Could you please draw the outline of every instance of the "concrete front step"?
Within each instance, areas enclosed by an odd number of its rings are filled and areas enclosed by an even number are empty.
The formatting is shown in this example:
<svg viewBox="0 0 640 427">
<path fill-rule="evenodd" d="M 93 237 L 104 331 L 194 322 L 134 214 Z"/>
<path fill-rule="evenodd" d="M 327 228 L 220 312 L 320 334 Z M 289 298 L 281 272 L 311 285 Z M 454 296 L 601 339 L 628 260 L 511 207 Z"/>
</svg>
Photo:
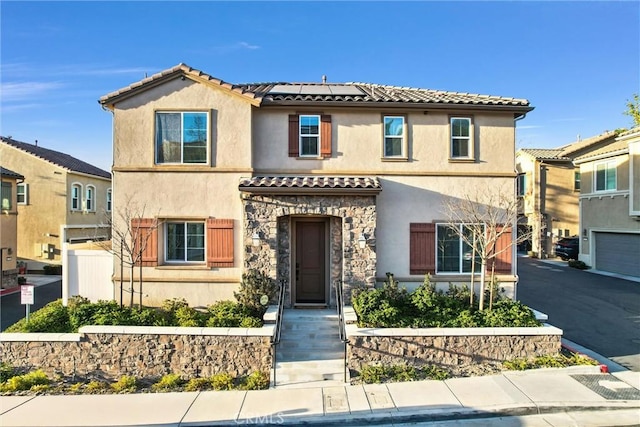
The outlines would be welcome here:
<svg viewBox="0 0 640 427">
<path fill-rule="evenodd" d="M 345 354 L 342 352 L 335 352 L 319 353 L 305 352 L 302 351 L 298 352 L 294 352 L 278 353 L 277 358 L 278 361 L 286 362 L 307 361 L 321 361 L 332 360 L 338 358 L 342 358 Z"/>
</svg>

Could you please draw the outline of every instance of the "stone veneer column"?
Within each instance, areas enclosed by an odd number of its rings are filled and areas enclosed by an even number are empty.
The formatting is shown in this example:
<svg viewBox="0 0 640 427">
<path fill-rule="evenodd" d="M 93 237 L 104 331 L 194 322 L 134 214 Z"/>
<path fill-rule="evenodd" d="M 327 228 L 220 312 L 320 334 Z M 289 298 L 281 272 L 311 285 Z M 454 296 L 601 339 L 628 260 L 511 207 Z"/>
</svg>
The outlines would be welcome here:
<svg viewBox="0 0 640 427">
<path fill-rule="evenodd" d="M 376 243 L 375 236 L 377 216 L 375 196 L 349 195 L 280 195 L 259 195 L 248 193 L 242 193 L 244 209 L 244 225 L 245 269 L 256 269 L 264 272 L 278 281 L 283 280 L 288 284 L 290 280 L 291 240 L 291 218 L 309 216 L 330 217 L 330 278 L 332 287 L 335 280 L 341 279 L 344 284 L 345 303 L 350 303 L 352 289 L 359 286 L 374 286 L 376 274 Z M 364 250 L 359 247 L 357 242 L 361 233 L 368 240 Z M 255 232 L 260 238 L 260 245 L 256 247 L 252 245 L 252 237 Z M 291 303 L 290 285 L 287 285 L 286 302 Z M 335 296 L 332 288 L 330 304 L 335 304 Z"/>
</svg>

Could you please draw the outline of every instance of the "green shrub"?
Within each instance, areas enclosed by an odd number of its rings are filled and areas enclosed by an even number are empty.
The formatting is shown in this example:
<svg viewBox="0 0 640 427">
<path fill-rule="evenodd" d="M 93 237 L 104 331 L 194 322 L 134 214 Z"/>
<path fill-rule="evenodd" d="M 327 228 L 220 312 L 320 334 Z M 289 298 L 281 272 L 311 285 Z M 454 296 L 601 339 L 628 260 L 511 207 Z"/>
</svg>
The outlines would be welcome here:
<svg viewBox="0 0 640 427">
<path fill-rule="evenodd" d="M 387 272 L 387 279 L 382 288 L 355 291 L 352 300 L 352 304 L 358 315 L 359 325 L 363 327 L 407 327 L 411 326 L 414 310 L 411 304 L 410 296 L 405 288 L 399 288 L 398 283 L 394 278 L 393 274 Z"/>
<path fill-rule="evenodd" d="M 114 392 L 119 393 L 132 393 L 137 391 L 138 385 L 137 379 L 132 376 L 123 375 L 125 376 L 120 377 L 117 382 L 111 384 L 111 388 Z"/>
<path fill-rule="evenodd" d="M 364 365 L 360 373 L 360 377 L 363 383 L 369 384 L 374 383 L 399 382 L 413 381 L 426 379 L 441 380 L 449 378 L 449 372 L 433 366 L 426 366 L 418 368 L 403 364 L 397 365 Z"/>
<path fill-rule="evenodd" d="M 210 378 L 210 382 L 213 390 L 230 390 L 234 388 L 234 377 L 227 373 L 219 373 L 214 375 Z"/>
<path fill-rule="evenodd" d="M 46 305 L 42 308 L 32 313 L 28 323 L 25 318 L 7 328 L 4 332 L 45 332 L 68 333 L 73 331 L 70 324 L 68 311 L 66 307 L 62 305 L 62 300 L 59 299 Z"/>
<path fill-rule="evenodd" d="M 261 328 L 263 325 L 263 321 L 260 319 L 253 317 L 247 317 L 243 318 L 239 325 L 240 327 L 245 328 Z"/>
<path fill-rule="evenodd" d="M 13 392 L 18 391 L 31 390 L 34 386 L 47 385 L 51 382 L 48 376 L 41 370 L 37 370 L 21 375 L 17 375 L 10 378 L 5 382 L 0 385 L 0 392 Z"/>
<path fill-rule="evenodd" d="M 239 291 L 234 293 L 235 298 L 239 304 L 247 308 L 250 316 L 261 319 L 266 311 L 266 306 L 261 304 L 261 297 L 266 296 L 270 302 L 274 300 L 277 294 L 278 288 L 274 280 L 266 274 L 252 269 L 242 275 L 242 279 Z"/>
<path fill-rule="evenodd" d="M 104 381 L 93 380 L 88 383 L 87 383 L 85 388 L 88 393 L 90 394 L 94 394 L 101 393 L 111 388 L 109 384 L 105 381 Z"/>
<path fill-rule="evenodd" d="M 4 382 L 13 377 L 17 375 L 17 373 L 14 367 L 4 362 L 0 362 L 0 383 Z"/>
<path fill-rule="evenodd" d="M 567 351 L 563 349 L 560 353 L 553 355 L 540 356 L 532 359 L 526 359 L 520 358 L 508 361 L 504 361 L 502 364 L 505 369 L 512 370 L 522 370 L 540 368 L 557 368 L 580 365 L 598 365 L 597 361 L 589 357 L 580 354 Z"/>
<path fill-rule="evenodd" d="M 206 322 L 206 327 L 239 327 L 243 319 L 250 315 L 248 310 L 243 305 L 230 301 L 220 301 L 208 307 L 209 316 Z"/>
<path fill-rule="evenodd" d="M 194 391 L 211 390 L 212 386 L 210 378 L 202 378 L 193 378 L 189 380 L 185 386 L 185 391 Z"/>
<path fill-rule="evenodd" d="M 577 260 L 569 260 L 568 265 L 570 266 L 568 267 L 576 268 L 582 270 L 589 269 L 589 265 L 588 267 L 583 261 Z"/>
<path fill-rule="evenodd" d="M 179 374 L 166 374 L 158 381 L 152 385 L 152 390 L 157 391 L 165 392 L 166 391 L 179 390 L 182 385 L 186 382 L 184 381 Z"/>
<path fill-rule="evenodd" d="M 269 374 L 264 372 L 258 371 L 254 371 L 254 372 L 240 380 L 240 389 L 245 390 L 263 390 L 269 388 L 270 381 Z"/>
<path fill-rule="evenodd" d="M 178 326 L 185 327 L 201 327 L 205 325 L 206 321 L 206 316 L 193 308 L 187 306 L 183 306 L 178 308 L 175 312 L 175 316 Z"/>
</svg>

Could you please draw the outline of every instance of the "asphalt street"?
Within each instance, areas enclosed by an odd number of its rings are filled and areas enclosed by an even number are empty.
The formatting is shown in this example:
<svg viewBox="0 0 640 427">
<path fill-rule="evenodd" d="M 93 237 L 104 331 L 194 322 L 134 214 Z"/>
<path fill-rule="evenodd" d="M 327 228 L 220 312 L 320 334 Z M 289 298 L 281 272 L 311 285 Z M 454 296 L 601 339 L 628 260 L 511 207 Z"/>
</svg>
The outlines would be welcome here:
<svg viewBox="0 0 640 427">
<path fill-rule="evenodd" d="M 0 331 L 4 331 L 8 327 L 26 316 L 26 307 L 21 304 L 21 296 L 19 292 L 8 295 L 5 295 L 0 298 Z M 29 308 L 32 313 L 41 308 L 48 303 L 62 297 L 62 281 L 59 280 L 48 284 L 39 286 L 34 289 L 34 301 L 36 303 Z"/>
<path fill-rule="evenodd" d="M 526 257 L 518 257 L 518 273 L 519 277 L 517 298 L 527 305 L 548 315 L 551 324 L 564 330 L 563 337 L 598 353 L 633 371 L 640 372 L 640 283 L 592 273 L 568 267 L 566 262 L 550 263 Z"/>
</svg>

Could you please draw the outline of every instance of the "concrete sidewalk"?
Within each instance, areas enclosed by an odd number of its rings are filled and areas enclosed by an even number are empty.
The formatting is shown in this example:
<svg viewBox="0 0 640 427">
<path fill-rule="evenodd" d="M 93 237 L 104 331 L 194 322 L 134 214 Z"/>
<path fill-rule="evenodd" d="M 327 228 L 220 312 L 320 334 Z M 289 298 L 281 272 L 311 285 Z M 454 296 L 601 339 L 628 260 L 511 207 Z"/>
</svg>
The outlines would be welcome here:
<svg viewBox="0 0 640 427">
<path fill-rule="evenodd" d="M 386 425 L 408 423 L 432 424 L 444 426 L 470 425 L 527 426 L 619 426 L 640 424 L 640 373 L 629 371 L 607 374 L 598 373 L 594 367 L 573 367 L 561 369 L 545 369 L 517 372 L 507 372 L 497 375 L 446 380 L 298 389 L 273 389 L 261 391 L 222 391 L 113 395 L 43 396 L 30 397 L 10 396 L 0 397 L 0 423 L 3 427 L 20 426 L 208 426 L 250 424 L 364 425 L 369 424 Z"/>
<path fill-rule="evenodd" d="M 52 275 L 30 274 L 26 275 L 20 275 L 26 278 L 26 284 L 33 285 L 36 287 L 62 280 L 62 275 Z M 15 287 L 3 289 L 0 290 L 0 296 L 8 295 L 20 292 L 21 290 L 20 286 L 15 286 Z"/>
</svg>

